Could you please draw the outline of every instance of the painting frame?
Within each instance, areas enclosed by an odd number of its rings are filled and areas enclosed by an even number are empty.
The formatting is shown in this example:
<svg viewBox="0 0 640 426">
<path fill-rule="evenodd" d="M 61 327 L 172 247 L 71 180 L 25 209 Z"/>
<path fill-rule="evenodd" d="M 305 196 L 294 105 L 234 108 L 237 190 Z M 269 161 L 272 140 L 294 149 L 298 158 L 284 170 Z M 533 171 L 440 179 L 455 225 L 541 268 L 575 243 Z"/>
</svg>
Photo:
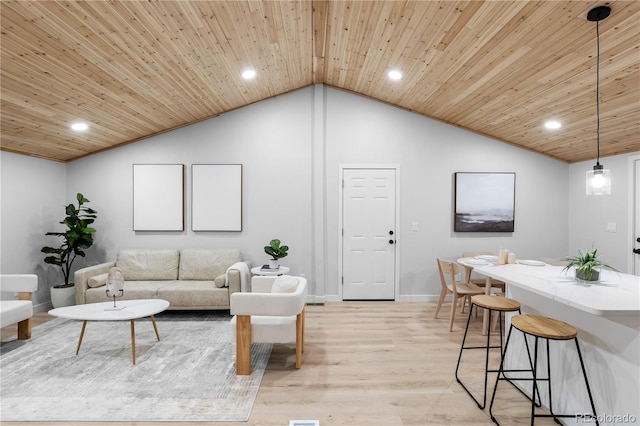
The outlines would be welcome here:
<svg viewBox="0 0 640 426">
<path fill-rule="evenodd" d="M 184 174 L 185 168 L 184 164 L 133 164 L 133 231 L 184 231 Z"/>
<path fill-rule="evenodd" d="M 206 231 L 242 232 L 242 182 L 243 168 L 242 164 L 191 164 L 192 191 L 191 202 L 191 227 L 193 232 Z"/>
<path fill-rule="evenodd" d="M 516 176 L 515 172 L 455 172 L 454 177 L 454 232 L 515 232 L 515 188 Z"/>
</svg>

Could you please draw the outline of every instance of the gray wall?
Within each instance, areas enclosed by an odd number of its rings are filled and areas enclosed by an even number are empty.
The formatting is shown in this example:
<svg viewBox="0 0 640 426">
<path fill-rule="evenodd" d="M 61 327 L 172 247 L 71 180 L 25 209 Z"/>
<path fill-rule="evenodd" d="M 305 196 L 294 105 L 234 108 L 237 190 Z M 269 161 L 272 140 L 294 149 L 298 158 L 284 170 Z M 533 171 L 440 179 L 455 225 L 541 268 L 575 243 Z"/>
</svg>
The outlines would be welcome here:
<svg viewBox="0 0 640 426">
<path fill-rule="evenodd" d="M 515 251 L 520 258 L 562 257 L 595 238 L 577 233 L 588 220 L 570 220 L 589 202 L 596 223 L 616 221 L 620 238 L 628 213 L 624 197 L 583 199 L 574 192 L 584 191 L 584 173 L 592 164 L 570 165 L 360 96 L 317 85 L 264 101 L 184 128 L 64 164 L 6 153 L 2 153 L 2 273 L 39 272 L 43 288 L 56 283 L 57 271 L 44 268 L 39 248 L 54 242 L 43 234 L 56 227 L 64 212 L 62 207 L 75 199 L 76 192 L 82 192 L 99 212 L 96 243 L 78 267 L 114 259 L 118 249 L 140 247 L 238 247 L 255 266 L 267 262 L 262 247 L 272 238 L 279 238 L 291 247 L 289 256 L 281 262 L 291 267 L 293 273 L 306 275 L 317 301 L 338 299 L 339 197 L 339 169 L 341 165 L 398 165 L 400 182 L 398 230 L 400 281 L 399 296 L 403 300 L 422 299 L 440 292 L 435 257 L 455 259 L 465 250 L 497 250 L 501 245 Z M 514 234 L 464 234 L 452 232 L 453 174 L 459 171 L 507 171 L 516 173 L 516 226 Z M 185 164 L 185 232 L 133 232 L 132 227 L 132 168 L 132 164 Z M 243 163 L 243 232 L 194 232 L 190 230 L 191 164 L 214 164 L 219 163 Z M 609 168 L 616 168 L 614 179 L 627 179 L 628 155 L 603 163 Z M 597 244 L 603 253 L 623 251 L 620 240 L 598 239 Z M 410 231 L 412 221 L 419 222 L 419 231 Z"/>
<path fill-rule="evenodd" d="M 631 247 L 640 247 L 640 244 L 635 243 L 635 238 L 640 237 L 640 230 L 635 230 L 632 218 L 634 210 L 634 201 L 639 215 L 640 213 L 640 200 L 634 200 L 633 188 L 633 179 L 640 187 L 640 176 L 635 176 L 632 164 L 633 159 L 640 160 L 640 154 L 636 154 L 612 156 L 600 159 L 600 163 L 611 172 L 612 188 L 611 195 L 603 196 L 585 196 L 585 175 L 588 170 L 592 170 L 595 160 L 573 164 L 569 165 L 569 253 L 573 254 L 593 247 L 597 248 L 603 259 L 619 270 L 624 272 L 633 273 L 633 256 L 631 252 Z M 616 232 L 609 232 L 607 228 L 608 224 L 615 224 Z"/>
<path fill-rule="evenodd" d="M 62 275 L 43 262 L 44 255 L 39 251 L 44 245 L 55 244 L 55 239 L 43 236 L 46 232 L 60 230 L 62 226 L 57 223 L 64 218 L 64 206 L 71 202 L 67 197 L 66 172 L 67 168 L 65 164 L 0 151 L 1 198 L 0 221 L 0 272 L 4 274 L 17 273 L 35 273 L 39 275 L 39 289 L 33 297 L 35 306 L 48 303 L 50 299 L 48 285 L 49 280 L 52 285 L 62 281 Z M 4 293 L 2 298 L 9 298 Z"/>
</svg>

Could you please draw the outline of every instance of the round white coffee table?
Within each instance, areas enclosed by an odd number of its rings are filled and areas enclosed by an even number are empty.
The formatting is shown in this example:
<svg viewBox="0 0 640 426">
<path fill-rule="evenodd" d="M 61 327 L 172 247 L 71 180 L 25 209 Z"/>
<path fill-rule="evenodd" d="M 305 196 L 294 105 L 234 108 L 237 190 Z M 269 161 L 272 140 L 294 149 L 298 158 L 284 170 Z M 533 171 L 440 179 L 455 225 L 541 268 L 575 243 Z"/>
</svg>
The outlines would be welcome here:
<svg viewBox="0 0 640 426">
<path fill-rule="evenodd" d="M 169 307 L 169 302 L 162 299 L 143 299 L 139 300 L 118 300 L 114 306 L 114 302 L 105 302 L 77 305 L 70 306 L 53 309 L 48 312 L 51 316 L 83 321 L 80 335 L 76 351 L 76 355 L 78 355 L 86 327 L 87 321 L 118 321 L 129 320 L 131 329 L 132 357 L 133 363 L 135 366 L 135 335 L 134 320 L 139 318 L 150 317 L 158 340 L 160 339 L 154 315 L 165 310 Z"/>
</svg>

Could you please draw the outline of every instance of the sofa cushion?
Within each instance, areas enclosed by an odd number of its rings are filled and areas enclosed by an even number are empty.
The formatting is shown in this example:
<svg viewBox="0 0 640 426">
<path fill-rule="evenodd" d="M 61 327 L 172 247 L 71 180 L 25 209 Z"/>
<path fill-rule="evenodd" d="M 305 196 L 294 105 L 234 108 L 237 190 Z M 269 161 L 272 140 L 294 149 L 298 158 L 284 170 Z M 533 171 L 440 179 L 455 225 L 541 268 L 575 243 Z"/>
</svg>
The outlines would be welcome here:
<svg viewBox="0 0 640 426">
<path fill-rule="evenodd" d="M 118 300 L 150 299 L 155 299 L 160 297 L 158 296 L 160 289 L 173 283 L 175 281 L 167 280 L 154 280 L 152 281 L 125 281 L 123 296 L 116 298 L 116 304 Z M 113 301 L 113 297 L 108 297 L 106 294 L 105 288 L 88 288 L 85 294 L 86 303 L 92 303 L 108 301 Z"/>
<path fill-rule="evenodd" d="M 91 288 L 95 288 L 100 287 L 106 285 L 107 280 L 108 276 L 108 273 L 103 273 L 105 274 L 101 274 L 90 277 L 87 281 L 87 286 Z"/>
<path fill-rule="evenodd" d="M 184 280 L 186 281 L 174 281 L 158 290 L 158 297 L 165 300 L 169 301 L 172 307 L 189 307 L 189 309 L 208 309 L 212 307 L 229 307 L 229 294 L 227 288 L 217 288 L 213 281 Z"/>
<path fill-rule="evenodd" d="M 298 278 L 287 275 L 283 275 L 275 278 L 271 289 L 271 293 L 292 293 L 296 291 L 299 282 Z"/>
<path fill-rule="evenodd" d="M 120 268 L 126 281 L 139 280 L 174 280 L 178 278 L 178 269 L 180 254 L 178 250 L 170 249 L 129 249 L 120 251 L 117 257 L 116 266 Z"/>
<path fill-rule="evenodd" d="M 213 281 L 221 275 L 226 273 L 227 268 L 237 262 L 241 261 L 240 251 L 235 249 L 184 249 L 180 252 L 179 273 L 179 280 L 208 280 Z"/>
</svg>

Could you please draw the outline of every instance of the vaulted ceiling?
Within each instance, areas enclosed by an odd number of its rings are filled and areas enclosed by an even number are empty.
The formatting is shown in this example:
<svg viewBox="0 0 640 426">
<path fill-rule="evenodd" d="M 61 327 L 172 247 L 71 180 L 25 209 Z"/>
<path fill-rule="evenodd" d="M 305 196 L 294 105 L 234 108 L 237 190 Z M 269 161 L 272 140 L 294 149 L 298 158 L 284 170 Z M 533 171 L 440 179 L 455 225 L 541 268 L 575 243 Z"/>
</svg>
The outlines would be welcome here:
<svg viewBox="0 0 640 426">
<path fill-rule="evenodd" d="M 570 163 L 596 158 L 596 24 L 586 20 L 587 11 L 603 2 L 585 1 L 306 1 L 14 1 L 2 0 L 1 7 L 1 150 L 65 162 L 209 118 L 237 108 L 313 84 L 322 84 L 359 94 Z M 612 0 L 612 15 L 600 23 L 600 157 L 640 150 L 640 2 Z M 68 126 L 78 119 L 91 124 L 88 132 L 74 133 Z M 544 129 L 543 122 L 556 118 L 564 126 L 555 132 Z M 247 67 L 257 70 L 256 79 L 245 81 L 240 75 Z M 386 78 L 389 70 L 398 69 L 404 74 L 398 82 Z"/>
</svg>

